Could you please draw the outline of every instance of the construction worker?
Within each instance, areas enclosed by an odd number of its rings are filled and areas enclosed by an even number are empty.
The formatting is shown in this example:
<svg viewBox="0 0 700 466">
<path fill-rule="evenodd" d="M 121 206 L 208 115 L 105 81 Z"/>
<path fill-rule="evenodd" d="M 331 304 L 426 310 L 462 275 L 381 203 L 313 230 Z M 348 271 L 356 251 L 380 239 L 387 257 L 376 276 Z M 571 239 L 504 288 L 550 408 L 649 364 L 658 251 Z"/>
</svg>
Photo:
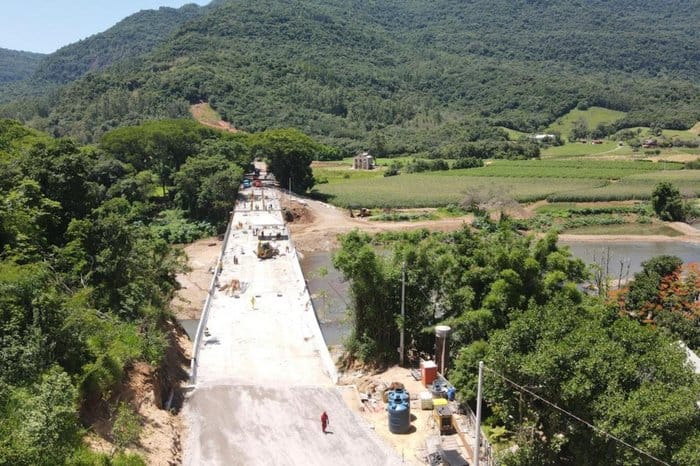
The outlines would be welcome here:
<svg viewBox="0 0 700 466">
<path fill-rule="evenodd" d="M 329 421 L 327 413 L 324 411 L 321 416 L 321 420 L 322 430 L 324 434 L 326 433 L 326 429 L 328 425 Z"/>
</svg>

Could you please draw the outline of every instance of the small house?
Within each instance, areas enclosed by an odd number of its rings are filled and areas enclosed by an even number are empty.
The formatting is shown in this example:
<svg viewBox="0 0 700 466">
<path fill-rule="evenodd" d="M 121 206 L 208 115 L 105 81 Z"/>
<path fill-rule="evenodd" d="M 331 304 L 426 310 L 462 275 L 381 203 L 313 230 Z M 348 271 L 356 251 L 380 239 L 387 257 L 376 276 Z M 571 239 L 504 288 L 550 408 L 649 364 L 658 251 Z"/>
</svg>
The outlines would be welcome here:
<svg viewBox="0 0 700 466">
<path fill-rule="evenodd" d="M 366 170 L 370 170 L 374 168 L 374 160 L 372 156 L 367 152 L 363 152 L 355 156 L 353 160 L 353 168 L 356 169 Z"/>
<path fill-rule="evenodd" d="M 657 140 L 655 139 L 648 139 L 644 141 L 642 145 L 643 148 L 650 148 L 657 147 L 658 145 Z"/>
</svg>

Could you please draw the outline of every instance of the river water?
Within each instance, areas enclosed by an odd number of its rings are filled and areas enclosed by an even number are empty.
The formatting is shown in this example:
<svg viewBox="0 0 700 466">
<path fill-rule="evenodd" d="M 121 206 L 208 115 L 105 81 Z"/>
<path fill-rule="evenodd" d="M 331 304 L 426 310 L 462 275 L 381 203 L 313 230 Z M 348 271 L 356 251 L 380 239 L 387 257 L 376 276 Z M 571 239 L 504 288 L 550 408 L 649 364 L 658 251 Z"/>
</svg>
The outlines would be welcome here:
<svg viewBox="0 0 700 466">
<path fill-rule="evenodd" d="M 333 252 L 306 252 L 301 261 L 301 266 L 308 285 L 324 337 L 328 345 L 342 344 L 343 338 L 349 334 L 350 327 L 347 321 L 347 311 L 350 302 L 348 283 L 343 282 L 341 273 L 333 268 L 331 257 Z M 700 262 L 700 244 L 677 242 L 600 242 L 560 242 L 560 245 L 569 247 L 573 255 L 580 258 L 589 264 L 600 261 L 601 256 L 608 258 L 609 275 L 615 279 L 619 278 L 621 261 L 623 265 L 622 279 L 632 278 L 633 274 L 641 270 L 641 263 L 657 255 L 675 255 L 687 262 Z"/>
</svg>

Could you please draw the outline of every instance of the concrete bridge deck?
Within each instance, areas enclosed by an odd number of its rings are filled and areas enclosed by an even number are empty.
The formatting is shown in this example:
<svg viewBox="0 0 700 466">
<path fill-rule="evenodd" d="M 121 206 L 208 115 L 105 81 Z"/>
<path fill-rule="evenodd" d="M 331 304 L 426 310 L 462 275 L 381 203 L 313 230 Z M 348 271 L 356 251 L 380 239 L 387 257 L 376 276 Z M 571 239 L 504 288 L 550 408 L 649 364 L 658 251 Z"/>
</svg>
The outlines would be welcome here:
<svg viewBox="0 0 700 466">
<path fill-rule="evenodd" d="M 189 429 L 184 446 L 186 465 L 389 465 L 402 464 L 397 455 L 379 439 L 364 421 L 349 409 L 334 386 L 336 373 L 318 325 L 293 244 L 290 240 L 280 210 L 280 192 L 272 188 L 250 188 L 244 190 L 237 204 L 221 264 L 217 288 L 214 292 L 199 344 L 194 390 L 188 395 L 183 412 Z M 255 255 L 261 234 L 281 253 L 274 258 L 261 260 Z M 319 417 L 323 411 L 328 411 L 332 433 L 322 434 Z"/>
</svg>

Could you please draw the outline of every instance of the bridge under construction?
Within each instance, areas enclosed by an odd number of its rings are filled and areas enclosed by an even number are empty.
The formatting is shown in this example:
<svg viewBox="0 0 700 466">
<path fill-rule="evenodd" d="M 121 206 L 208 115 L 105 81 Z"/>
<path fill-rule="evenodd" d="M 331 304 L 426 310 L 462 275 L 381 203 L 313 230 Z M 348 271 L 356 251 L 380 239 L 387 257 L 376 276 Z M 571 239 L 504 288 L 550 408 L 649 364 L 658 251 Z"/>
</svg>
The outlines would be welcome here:
<svg viewBox="0 0 700 466">
<path fill-rule="evenodd" d="M 403 462 L 370 428 L 368 424 L 347 406 L 335 385 L 337 374 L 319 327 L 294 246 L 282 216 L 279 190 L 271 187 L 251 187 L 241 191 L 225 235 L 221 254 L 194 343 L 190 390 L 183 410 L 188 428 L 184 443 L 184 463 L 190 465 L 397 465 Z M 331 419 L 328 434 L 321 431 L 320 416 L 325 410 Z"/>
</svg>

